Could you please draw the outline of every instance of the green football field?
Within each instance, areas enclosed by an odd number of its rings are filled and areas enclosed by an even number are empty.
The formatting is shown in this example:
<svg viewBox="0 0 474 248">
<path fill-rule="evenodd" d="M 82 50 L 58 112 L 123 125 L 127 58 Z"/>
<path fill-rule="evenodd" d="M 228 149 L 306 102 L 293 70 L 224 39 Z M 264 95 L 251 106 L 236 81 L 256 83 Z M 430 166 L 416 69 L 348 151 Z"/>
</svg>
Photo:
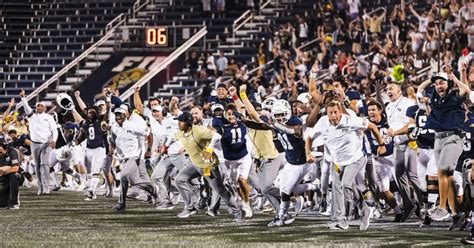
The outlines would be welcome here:
<svg viewBox="0 0 474 248">
<path fill-rule="evenodd" d="M 82 194 L 77 192 L 61 191 L 45 196 L 36 196 L 34 190 L 21 188 L 21 210 L 0 210 L 2 222 L 0 240 L 0 247 L 157 247 L 161 246 L 174 247 L 200 246 L 205 247 L 276 247 L 312 247 L 316 246 L 331 247 L 337 246 L 350 247 L 401 247 L 442 246 L 449 247 L 462 245 L 459 240 L 469 232 L 447 231 L 448 222 L 436 223 L 430 228 L 419 228 L 419 220 L 413 219 L 406 223 L 396 224 L 390 223 L 388 219 L 375 219 L 368 231 L 362 232 L 358 230 L 358 222 L 354 221 L 347 231 L 330 230 L 326 228 L 328 217 L 318 216 L 314 213 L 300 215 L 294 224 L 278 228 L 269 228 L 265 226 L 274 216 L 261 214 L 240 224 L 235 224 L 225 210 L 221 210 L 222 215 L 213 218 L 200 213 L 188 219 L 179 219 L 175 216 L 181 210 L 182 204 L 173 210 L 161 212 L 155 210 L 148 204 L 135 200 L 128 200 L 128 211 L 118 214 L 111 211 L 117 199 L 108 199 L 101 197 L 92 202 L 85 202 Z"/>
</svg>

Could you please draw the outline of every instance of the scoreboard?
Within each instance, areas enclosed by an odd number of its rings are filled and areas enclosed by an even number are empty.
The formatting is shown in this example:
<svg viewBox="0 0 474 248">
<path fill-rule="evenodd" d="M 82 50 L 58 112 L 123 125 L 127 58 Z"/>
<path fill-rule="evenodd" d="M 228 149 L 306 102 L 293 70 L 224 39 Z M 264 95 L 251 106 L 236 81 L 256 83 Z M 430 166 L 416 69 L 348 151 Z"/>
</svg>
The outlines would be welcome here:
<svg viewBox="0 0 474 248">
<path fill-rule="evenodd" d="M 164 27 L 146 27 L 145 30 L 145 45 L 149 47 L 163 46 L 167 46 L 168 44 L 168 29 Z"/>
</svg>

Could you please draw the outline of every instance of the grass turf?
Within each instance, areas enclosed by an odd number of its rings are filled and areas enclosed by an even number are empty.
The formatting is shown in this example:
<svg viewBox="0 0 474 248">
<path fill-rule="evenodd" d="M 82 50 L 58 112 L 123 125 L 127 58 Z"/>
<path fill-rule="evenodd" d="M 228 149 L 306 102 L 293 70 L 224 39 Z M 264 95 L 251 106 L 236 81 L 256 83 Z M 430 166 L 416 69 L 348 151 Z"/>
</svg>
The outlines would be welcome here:
<svg viewBox="0 0 474 248">
<path fill-rule="evenodd" d="M 467 235 L 467 232 L 447 231 L 448 222 L 436 223 L 428 228 L 419 228 L 419 220 L 414 219 L 405 223 L 389 223 L 390 219 L 374 219 L 368 231 L 363 232 L 358 230 L 358 221 L 351 222 L 350 229 L 346 231 L 330 230 L 326 228 L 328 217 L 319 216 L 314 213 L 300 215 L 292 225 L 272 229 L 266 226 L 273 216 L 261 214 L 240 224 L 234 223 L 226 210 L 221 209 L 222 215 L 212 218 L 201 213 L 186 219 L 177 219 L 176 214 L 182 210 L 182 204 L 173 210 L 158 212 L 148 204 L 134 200 L 128 200 L 128 210 L 124 213 L 115 213 L 110 210 L 116 204 L 116 199 L 107 199 L 99 196 L 95 201 L 87 202 L 81 193 L 66 191 L 55 192 L 46 196 L 36 196 L 34 190 L 21 188 L 21 210 L 0 210 L 2 225 L 1 224 L 0 247 L 9 247 L 147 247 L 170 246 L 176 247 L 193 246 L 235 247 L 239 246 L 254 247 L 296 246 L 301 247 L 326 246 L 361 247 L 374 246 L 379 247 L 456 246 L 461 245 L 460 238 Z"/>
</svg>

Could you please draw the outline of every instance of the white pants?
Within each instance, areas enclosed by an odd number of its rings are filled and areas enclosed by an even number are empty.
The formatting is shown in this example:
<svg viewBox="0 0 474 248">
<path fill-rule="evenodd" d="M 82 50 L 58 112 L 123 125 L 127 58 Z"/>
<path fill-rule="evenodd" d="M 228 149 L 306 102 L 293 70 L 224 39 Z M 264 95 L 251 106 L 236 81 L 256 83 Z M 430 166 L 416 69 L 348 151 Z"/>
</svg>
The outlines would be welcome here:
<svg viewBox="0 0 474 248">
<path fill-rule="evenodd" d="M 286 163 L 283 169 L 280 173 L 280 192 L 282 192 L 290 196 L 294 189 L 301 181 L 304 177 L 310 170 L 310 164 L 297 165 L 293 165 L 289 163 Z"/>
<path fill-rule="evenodd" d="M 104 147 L 98 147 L 100 148 L 96 148 L 92 149 L 86 148 L 85 155 L 85 165 L 88 173 L 91 174 L 99 174 L 101 169 L 104 167 L 106 159 L 106 152 Z"/>
<path fill-rule="evenodd" d="M 420 183 L 420 188 L 424 191 L 428 190 L 427 189 L 427 185 L 426 176 L 436 176 L 437 174 L 437 169 L 435 157 L 432 149 L 419 149 L 418 152 L 418 176 Z"/>
<path fill-rule="evenodd" d="M 225 165 L 229 171 L 229 176 L 236 186 L 237 184 L 238 186 L 238 179 L 239 177 L 243 177 L 244 179 L 248 179 L 248 178 L 252 164 L 252 158 L 250 154 L 248 153 L 247 155 L 242 158 L 238 160 L 224 160 Z"/>
<path fill-rule="evenodd" d="M 389 191 L 390 189 L 390 180 L 392 176 L 392 171 L 394 167 L 393 158 L 392 154 L 389 156 L 384 156 L 386 157 L 378 156 L 372 156 L 373 160 L 373 164 L 375 169 L 375 181 L 381 192 Z"/>
</svg>

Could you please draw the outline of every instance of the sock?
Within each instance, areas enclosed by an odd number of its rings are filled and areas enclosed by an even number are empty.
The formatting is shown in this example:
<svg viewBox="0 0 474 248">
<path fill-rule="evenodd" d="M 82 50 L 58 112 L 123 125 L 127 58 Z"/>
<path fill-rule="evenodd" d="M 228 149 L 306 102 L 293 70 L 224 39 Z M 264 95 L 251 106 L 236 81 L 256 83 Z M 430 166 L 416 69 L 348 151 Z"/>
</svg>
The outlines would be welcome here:
<svg viewBox="0 0 474 248">
<path fill-rule="evenodd" d="M 85 174 L 79 174 L 81 179 L 82 184 L 83 183 L 87 183 L 85 184 L 88 185 L 87 179 L 87 175 Z"/>
<path fill-rule="evenodd" d="M 99 179 L 97 176 L 92 176 L 90 184 L 90 189 L 88 190 L 92 191 L 92 192 L 94 195 L 97 187 L 97 184 L 98 186 L 100 180 Z"/>
<path fill-rule="evenodd" d="M 91 191 L 92 189 L 92 183 L 91 185 L 92 181 L 92 176 L 91 174 L 87 174 L 86 179 L 87 177 L 87 182 L 88 190 Z"/>
<path fill-rule="evenodd" d="M 286 214 L 288 209 L 290 205 L 290 201 L 282 201 L 280 205 L 280 209 L 278 215 L 281 218 Z"/>
<path fill-rule="evenodd" d="M 55 172 L 55 171 L 51 172 L 50 171 L 50 176 L 54 185 L 54 187 L 56 187 L 60 186 L 59 182 L 57 178 L 57 176 Z"/>
<path fill-rule="evenodd" d="M 428 194 L 428 202 L 433 203 L 435 203 L 438 197 L 438 194 Z"/>
</svg>

